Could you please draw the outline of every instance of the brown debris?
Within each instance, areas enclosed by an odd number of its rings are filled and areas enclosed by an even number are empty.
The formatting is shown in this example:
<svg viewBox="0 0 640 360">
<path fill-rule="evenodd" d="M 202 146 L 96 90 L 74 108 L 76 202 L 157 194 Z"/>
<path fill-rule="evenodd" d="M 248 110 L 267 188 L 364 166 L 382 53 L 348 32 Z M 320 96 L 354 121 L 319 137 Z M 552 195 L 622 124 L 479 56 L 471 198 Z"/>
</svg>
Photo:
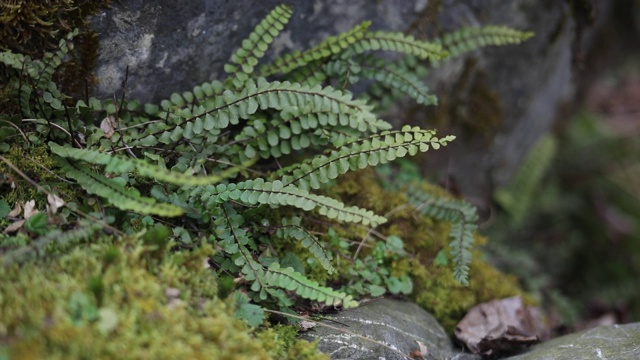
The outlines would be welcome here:
<svg viewBox="0 0 640 360">
<path fill-rule="evenodd" d="M 525 306 L 521 298 L 517 296 L 500 300 L 495 300 L 478 305 L 470 310 L 467 314 L 458 324 L 455 329 L 455 335 L 458 340 L 473 352 L 486 357 L 494 357 L 500 354 L 516 352 L 549 337 L 547 331 L 542 324 L 537 309 Z"/>
</svg>

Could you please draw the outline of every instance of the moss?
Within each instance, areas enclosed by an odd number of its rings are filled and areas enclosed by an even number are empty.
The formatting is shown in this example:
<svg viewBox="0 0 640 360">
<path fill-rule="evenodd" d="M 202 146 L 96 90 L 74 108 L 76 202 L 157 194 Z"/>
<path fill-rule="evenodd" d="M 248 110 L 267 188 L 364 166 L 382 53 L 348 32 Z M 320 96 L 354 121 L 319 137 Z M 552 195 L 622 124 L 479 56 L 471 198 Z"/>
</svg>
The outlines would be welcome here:
<svg viewBox="0 0 640 360">
<path fill-rule="evenodd" d="M 3 155 L 8 161 L 19 167 L 22 172 L 30 178 L 42 186 L 50 190 L 54 190 L 64 198 L 69 199 L 73 195 L 67 183 L 64 182 L 49 169 L 55 168 L 55 161 L 49 152 L 46 146 L 36 146 L 31 148 L 22 146 L 12 146 L 7 153 Z M 4 200 L 12 206 L 18 201 L 36 200 L 36 205 L 38 209 L 43 209 L 46 204 L 46 195 L 39 193 L 37 189 L 7 166 L 4 162 L 0 162 L 0 189 L 4 195 Z"/>
<path fill-rule="evenodd" d="M 67 255 L 44 262 L 0 268 L 0 340 L 11 359 L 47 358 L 52 359 L 90 359 L 111 358 L 148 359 L 211 359 L 249 359 L 290 358 L 321 359 L 313 344 L 297 339 L 291 329 L 272 329 L 255 333 L 242 322 L 234 317 L 231 304 L 216 297 L 217 288 L 214 276 L 204 265 L 205 259 L 213 254 L 212 248 L 206 244 L 194 251 L 171 253 L 160 259 L 146 255 L 154 249 L 134 237 L 114 239 L 104 237 L 86 249 L 77 249 Z"/>
<path fill-rule="evenodd" d="M 390 266 L 391 273 L 395 275 L 410 273 L 414 282 L 414 291 L 411 297 L 421 306 L 432 313 L 449 332 L 470 308 L 482 302 L 519 294 L 523 295 L 515 277 L 502 274 L 483 259 L 481 252 L 476 246 L 470 272 L 470 286 L 464 287 L 453 278 L 453 268 L 449 265 L 440 265 L 435 260 L 439 252 L 448 249 L 450 224 L 421 215 L 414 211 L 412 207 L 404 206 L 408 203 L 406 195 L 401 192 L 385 191 L 373 171 L 366 170 L 345 175 L 333 190 L 334 195 L 338 195 L 347 203 L 368 208 L 380 214 L 388 214 L 389 222 L 375 230 L 385 235 L 396 235 L 403 239 L 409 257 L 392 262 Z M 443 197 L 452 197 L 445 190 L 426 182 L 420 183 L 421 190 Z M 482 245 L 487 241 L 484 237 L 476 236 L 476 245 Z"/>
</svg>

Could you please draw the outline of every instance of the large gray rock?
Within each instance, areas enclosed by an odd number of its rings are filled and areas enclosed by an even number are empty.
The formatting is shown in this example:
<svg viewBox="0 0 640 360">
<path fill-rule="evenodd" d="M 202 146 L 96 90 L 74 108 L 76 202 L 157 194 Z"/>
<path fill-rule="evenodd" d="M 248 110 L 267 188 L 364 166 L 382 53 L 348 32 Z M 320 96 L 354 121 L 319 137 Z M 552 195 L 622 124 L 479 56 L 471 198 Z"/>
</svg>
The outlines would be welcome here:
<svg viewBox="0 0 640 360">
<path fill-rule="evenodd" d="M 470 360 L 480 358 L 454 349 L 450 338 L 438 323 L 433 316 L 415 304 L 403 301 L 388 299 L 378 299 L 370 302 L 356 309 L 343 311 L 329 318 L 332 320 L 323 322 L 343 331 L 319 326 L 304 335 L 306 339 L 313 340 L 319 339 L 319 349 L 323 352 L 328 354 L 334 359 L 366 360 L 371 359 L 405 360 L 411 352 L 419 350 L 418 342 L 424 344 L 428 351 L 427 359 L 443 359 Z"/>
<path fill-rule="evenodd" d="M 523 45 L 487 50 L 477 54 L 477 66 L 471 75 L 486 74 L 489 92 L 495 90 L 505 117 L 488 139 L 477 136 L 461 137 L 445 151 L 451 151 L 443 168 L 453 177 L 464 194 L 485 199 L 491 195 L 494 186 L 507 183 L 520 160 L 532 144 L 553 125 L 558 104 L 570 100 L 573 90 L 571 76 L 571 45 L 574 38 L 574 23 L 568 3 L 563 1 L 515 0 L 402 0 L 289 0 L 295 11 L 291 21 L 272 47 L 269 57 L 294 49 L 303 49 L 339 32 L 349 29 L 363 20 L 372 20 L 374 29 L 397 31 L 410 31 L 420 37 L 428 37 L 440 30 L 450 30 L 469 25 L 503 24 L 536 32 L 536 37 Z M 145 102 L 163 99 L 172 93 L 190 89 L 196 84 L 222 77 L 222 67 L 241 41 L 266 14 L 282 0 L 240 1 L 206 0 L 183 2 L 163 0 L 125 0 L 114 2 L 112 8 L 95 16 L 92 24 L 100 34 L 101 49 L 97 71 L 100 81 L 96 96 L 109 99 L 118 90 L 129 66 L 128 96 Z M 462 69 L 462 60 L 441 69 L 436 77 L 446 84 L 451 84 Z M 473 120 L 474 106 L 462 109 L 470 113 Z M 430 124 L 423 119 L 414 118 L 413 122 Z M 488 121 L 478 117 L 477 122 Z M 464 98 L 474 94 L 461 94 Z"/>
<path fill-rule="evenodd" d="M 587 359 L 625 360 L 640 359 L 640 322 L 631 324 L 599 327 L 581 332 L 568 335 L 534 346 L 527 353 L 507 358 L 511 360 L 564 360 Z"/>
</svg>

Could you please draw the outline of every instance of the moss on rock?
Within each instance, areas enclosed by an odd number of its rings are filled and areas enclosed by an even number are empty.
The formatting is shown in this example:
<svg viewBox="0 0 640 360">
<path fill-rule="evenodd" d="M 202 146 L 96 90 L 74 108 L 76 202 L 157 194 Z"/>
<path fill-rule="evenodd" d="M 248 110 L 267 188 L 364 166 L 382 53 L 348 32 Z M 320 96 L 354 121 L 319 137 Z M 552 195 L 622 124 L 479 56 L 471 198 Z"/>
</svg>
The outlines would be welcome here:
<svg viewBox="0 0 640 360">
<path fill-rule="evenodd" d="M 416 211 L 414 207 L 409 206 L 406 194 L 396 191 L 388 191 L 383 188 L 379 179 L 372 170 L 366 170 L 345 175 L 333 191 L 347 203 L 371 209 L 380 214 L 387 214 L 389 222 L 375 230 L 385 235 L 395 235 L 401 238 L 404 242 L 408 257 L 392 263 L 391 270 L 394 275 L 410 273 L 414 283 L 414 290 L 411 298 L 434 315 L 447 331 L 451 332 L 456 324 L 470 308 L 485 301 L 517 295 L 523 295 L 515 277 L 503 274 L 484 260 L 478 247 L 474 248 L 470 272 L 470 286 L 461 286 L 454 278 L 452 265 L 436 260 L 441 251 L 448 251 L 450 224 L 423 215 Z M 422 181 L 417 184 L 420 190 L 442 197 L 453 197 L 440 187 Z M 487 242 L 485 238 L 476 235 L 476 245 L 481 245 Z"/>
</svg>

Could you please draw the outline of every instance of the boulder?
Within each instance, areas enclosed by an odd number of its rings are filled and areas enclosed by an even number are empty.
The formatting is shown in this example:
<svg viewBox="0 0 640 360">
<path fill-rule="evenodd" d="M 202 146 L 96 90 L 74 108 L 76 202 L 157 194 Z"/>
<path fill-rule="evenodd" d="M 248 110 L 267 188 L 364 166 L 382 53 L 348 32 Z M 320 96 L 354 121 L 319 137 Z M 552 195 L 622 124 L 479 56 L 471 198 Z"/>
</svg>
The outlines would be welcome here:
<svg viewBox="0 0 640 360">
<path fill-rule="evenodd" d="M 534 346 L 526 353 L 507 358 L 511 360 L 563 360 L 586 359 L 596 359 L 619 360 L 640 359 L 640 323 L 634 323 L 623 325 L 603 326 L 553 339 L 547 342 Z"/>
<path fill-rule="evenodd" d="M 458 110 L 468 114 L 467 120 L 475 125 L 496 122 L 485 137 L 475 134 L 459 137 L 442 167 L 452 176 L 463 193 L 472 197 L 489 198 L 494 186 L 507 183 L 520 160 L 532 144 L 553 125 L 558 104 L 571 99 L 573 89 L 571 79 L 572 44 L 574 37 L 574 18 L 567 2 L 527 0 L 431 0 L 398 1 L 392 0 L 315 0 L 292 0 L 286 2 L 295 9 L 291 21 L 276 41 L 267 57 L 273 57 L 290 50 L 303 49 L 327 37 L 349 29 L 364 20 L 373 20 L 373 29 L 410 32 L 421 38 L 429 38 L 460 27 L 488 24 L 502 24 L 536 32 L 536 37 L 522 45 L 480 51 L 468 76 L 482 79 L 480 91 L 490 95 L 476 101 L 478 106 L 455 106 Z M 111 8 L 93 16 L 93 27 L 100 35 L 100 54 L 96 72 L 100 81 L 94 95 L 108 99 L 119 89 L 129 67 L 127 95 L 143 102 L 157 101 L 206 81 L 223 77 L 222 68 L 232 53 L 253 28 L 280 0 L 250 1 L 205 0 L 186 2 L 166 1 L 124 0 L 113 3 Z M 450 86 L 468 66 L 462 59 L 451 65 L 437 70 L 435 79 Z M 434 126 L 428 119 L 412 118 L 411 122 L 430 127 Z M 475 94 L 448 88 L 454 94 L 473 99 Z M 491 118 L 480 116 L 483 107 Z M 454 127 L 454 134 L 461 135 Z"/>
<path fill-rule="evenodd" d="M 404 360 L 412 353 L 417 356 L 418 352 L 427 359 L 448 359 L 467 360 L 480 359 L 478 356 L 464 353 L 459 349 L 455 349 L 450 338 L 432 315 L 413 303 L 398 300 L 382 298 L 371 301 L 356 309 L 342 311 L 337 314 L 329 316 L 327 320 L 321 322 L 333 328 L 317 325 L 302 336 L 309 341 L 319 339 L 319 349 L 323 352 L 329 354 L 332 359 L 341 359 L 360 360 L 371 359 Z M 420 352 L 421 347 L 426 350 L 426 354 Z"/>
</svg>

